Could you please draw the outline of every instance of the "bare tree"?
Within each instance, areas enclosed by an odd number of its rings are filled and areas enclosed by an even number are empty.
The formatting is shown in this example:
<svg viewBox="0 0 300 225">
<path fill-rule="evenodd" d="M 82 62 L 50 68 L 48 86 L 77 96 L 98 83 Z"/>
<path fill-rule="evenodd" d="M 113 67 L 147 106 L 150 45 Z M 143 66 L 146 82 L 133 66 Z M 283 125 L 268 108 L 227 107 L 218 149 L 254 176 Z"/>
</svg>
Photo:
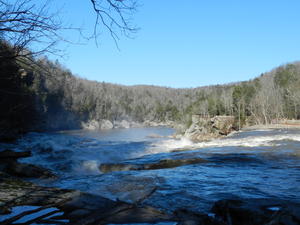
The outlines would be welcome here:
<svg viewBox="0 0 300 225">
<path fill-rule="evenodd" d="M 124 35 L 128 37 L 133 33 L 134 33 L 139 29 L 131 24 L 132 17 L 138 6 L 137 1 L 135 0 L 90 0 L 91 3 L 96 14 L 96 19 L 95 23 L 93 36 L 97 42 L 98 32 L 100 27 L 104 26 L 109 32 L 111 36 L 117 45 L 117 41 L 119 40 L 119 36 L 120 34 Z"/>
<path fill-rule="evenodd" d="M 0 39 L 6 41 L 11 44 L 16 53 L 16 56 L 38 55 L 48 53 L 60 54 L 60 50 L 56 46 L 59 41 L 66 41 L 61 32 L 66 29 L 71 29 L 79 31 L 79 29 L 65 25 L 60 19 L 59 12 L 54 12 L 51 9 L 51 2 L 47 0 L 37 3 L 37 1 L 31 0 L 0 0 Z M 97 45 L 97 41 L 100 31 L 107 30 L 117 45 L 117 42 L 120 34 L 127 36 L 137 31 L 137 28 L 131 25 L 130 21 L 134 12 L 135 12 L 137 5 L 136 0 L 87 0 L 91 3 L 92 9 L 96 14 L 95 24 L 94 29 L 90 38 L 94 38 Z M 27 51 L 30 47 L 31 52 Z"/>
<path fill-rule="evenodd" d="M 62 23 L 59 19 L 57 13 L 49 13 L 48 2 L 38 6 L 31 0 L 18 0 L 14 1 L 0 0 L 0 39 L 9 42 L 15 51 L 15 56 L 25 56 L 34 54 L 38 55 L 46 52 L 55 53 L 59 52 L 55 47 L 58 41 L 63 39 L 59 32 L 63 29 Z M 32 46 L 35 45 L 35 49 L 34 52 L 29 52 L 27 48 Z"/>
</svg>

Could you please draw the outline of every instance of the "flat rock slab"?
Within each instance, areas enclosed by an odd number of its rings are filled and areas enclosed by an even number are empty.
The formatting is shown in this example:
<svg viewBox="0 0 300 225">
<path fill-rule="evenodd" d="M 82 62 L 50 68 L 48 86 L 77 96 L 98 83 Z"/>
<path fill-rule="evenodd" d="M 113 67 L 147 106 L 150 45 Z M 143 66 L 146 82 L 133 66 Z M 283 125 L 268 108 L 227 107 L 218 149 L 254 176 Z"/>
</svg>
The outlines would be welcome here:
<svg viewBox="0 0 300 225">
<path fill-rule="evenodd" d="M 101 164 L 99 168 L 101 172 L 105 173 L 117 171 L 121 171 L 140 170 L 151 170 L 162 169 L 178 167 L 180 166 L 187 165 L 202 163 L 207 162 L 207 160 L 200 158 L 183 158 L 181 159 L 167 159 L 159 160 L 158 162 L 143 164 L 120 163 L 111 163 Z"/>
<path fill-rule="evenodd" d="M 0 224 L 62 224 L 96 224 L 121 223 L 153 223 L 165 221 L 174 221 L 174 217 L 166 214 L 152 207 L 134 205 L 118 201 L 114 201 L 95 195 L 84 193 L 79 191 L 37 186 L 31 183 L 3 176 L 0 179 Z"/>
</svg>

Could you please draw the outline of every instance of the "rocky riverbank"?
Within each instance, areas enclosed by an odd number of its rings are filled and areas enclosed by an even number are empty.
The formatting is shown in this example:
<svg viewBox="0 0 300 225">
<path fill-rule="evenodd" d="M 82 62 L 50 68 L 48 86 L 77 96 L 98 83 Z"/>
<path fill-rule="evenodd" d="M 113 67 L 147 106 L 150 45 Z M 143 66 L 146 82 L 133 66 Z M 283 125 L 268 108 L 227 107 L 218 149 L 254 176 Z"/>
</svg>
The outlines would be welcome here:
<svg viewBox="0 0 300 225">
<path fill-rule="evenodd" d="M 180 221 L 180 218 L 170 215 L 151 207 L 145 206 L 140 201 L 133 204 L 129 204 L 119 201 L 114 201 L 95 195 L 85 193 L 75 190 L 60 189 L 40 186 L 27 181 L 21 180 L 25 178 L 56 179 L 56 176 L 46 169 L 33 165 L 18 162 L 18 159 L 31 156 L 30 151 L 22 152 L 16 152 L 9 150 L 0 151 L 0 224 L 6 225 L 7 224 L 98 224 L 121 223 L 154 223 L 166 221 Z"/>
<path fill-rule="evenodd" d="M 176 123 L 172 121 L 160 122 L 147 120 L 143 122 L 139 122 L 128 120 L 113 121 L 102 119 L 104 120 L 90 120 L 86 122 L 82 122 L 81 125 L 82 129 L 89 130 L 106 130 L 113 129 L 126 128 L 124 129 L 133 128 L 150 127 L 154 127 L 165 126 L 172 127 L 176 126 Z"/>
<path fill-rule="evenodd" d="M 192 115 L 192 122 L 190 126 L 180 135 L 175 135 L 175 138 L 181 138 L 183 137 L 193 141 L 194 142 L 198 142 L 209 141 L 215 139 L 224 137 L 228 135 L 233 132 L 238 130 L 234 116 L 223 116 L 207 117 L 200 115 Z M 241 130 L 245 131 L 265 129 L 300 129 L 300 120 L 279 120 L 277 121 L 273 121 L 273 123 L 269 124 L 250 125 L 244 126 Z"/>
<path fill-rule="evenodd" d="M 270 124 L 261 125 L 257 125 L 249 126 L 242 128 L 243 131 L 260 130 L 265 129 L 300 129 L 300 121 L 298 120 L 283 120 L 283 121 Z"/>
<path fill-rule="evenodd" d="M 193 224 L 210 225 L 291 225 L 300 224 L 300 203 L 271 198 L 267 199 L 222 199 L 214 204 L 208 213 L 204 213 L 191 211 L 187 208 L 183 209 L 178 209 L 167 213 L 156 208 L 148 206 L 144 203 L 146 199 L 156 192 L 156 188 L 151 189 L 146 195 L 139 198 L 133 203 L 126 203 L 118 200 L 114 201 L 97 195 L 85 193 L 76 190 L 53 188 L 55 187 L 45 187 L 23 180 L 28 178 L 49 179 L 54 179 L 57 177 L 51 171 L 31 164 L 20 163 L 18 160 L 25 157 L 31 157 L 30 151 L 20 152 L 16 152 L 9 150 L 0 151 L 0 224 L 6 225 L 7 224 L 128 224 L 132 223 L 155 224 L 163 222 L 172 225 L 189 225 Z M 216 156 L 207 159 L 197 158 L 185 158 L 163 159 L 147 164 L 130 164 L 130 161 L 125 165 L 104 165 L 100 169 L 104 172 L 108 172 L 124 170 L 150 170 L 170 168 L 185 165 L 199 163 L 217 163 L 225 158 Z M 238 160 L 252 160 L 254 159 L 245 155 L 244 158 L 239 157 Z M 226 159 L 235 161 L 238 159 L 232 156 Z M 39 183 L 38 179 L 35 183 Z"/>
</svg>

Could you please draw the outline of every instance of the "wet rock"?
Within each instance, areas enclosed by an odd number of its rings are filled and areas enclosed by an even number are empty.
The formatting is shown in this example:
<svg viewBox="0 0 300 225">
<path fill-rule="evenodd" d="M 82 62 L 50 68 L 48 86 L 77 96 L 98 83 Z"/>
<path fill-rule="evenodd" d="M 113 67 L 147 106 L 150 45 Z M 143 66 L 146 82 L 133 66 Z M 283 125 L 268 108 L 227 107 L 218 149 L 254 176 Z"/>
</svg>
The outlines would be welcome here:
<svg viewBox="0 0 300 225">
<path fill-rule="evenodd" d="M 151 170 L 162 169 L 178 167 L 180 166 L 187 165 L 202 163 L 207 162 L 207 160 L 200 158 L 187 158 L 183 159 L 164 159 L 157 162 L 146 164 L 140 164 L 120 163 L 113 163 L 101 164 L 99 168 L 101 172 L 105 173 L 117 171 L 141 170 Z"/>
<path fill-rule="evenodd" d="M 227 225 L 221 221 L 219 221 L 213 217 L 206 214 L 204 214 L 197 212 L 193 212 L 186 209 L 179 209 L 174 212 L 174 214 L 179 218 L 180 222 L 179 221 L 178 225 Z"/>
<path fill-rule="evenodd" d="M 118 201 L 113 201 L 99 196 L 72 190 L 44 187 L 37 186 L 31 183 L 11 178 L 0 178 L 0 207 L 9 209 L 6 213 L 5 217 L 2 217 L 1 224 L 15 224 L 19 221 L 24 221 L 27 217 L 26 224 L 36 223 L 39 224 L 97 224 L 120 223 L 155 223 L 165 221 L 173 221 L 174 217 L 154 208 L 145 206 L 139 206 Z M 23 210 L 16 212 L 14 208 L 23 206 Z M 10 210 L 15 212 L 9 215 Z"/>
<path fill-rule="evenodd" d="M 164 181 L 162 180 L 164 179 L 150 176 L 134 176 L 128 175 L 124 176 L 120 174 L 117 179 L 111 179 L 109 183 L 103 184 L 99 189 L 99 193 L 102 193 L 103 197 L 108 196 L 110 199 L 113 195 L 116 200 L 117 199 L 124 202 L 138 204 L 142 203 L 143 201 L 147 199 L 155 193 L 159 184 Z"/>
<path fill-rule="evenodd" d="M 11 209 L 10 209 L 7 207 L 0 205 L 0 215 L 7 214 L 11 213 Z"/>
<path fill-rule="evenodd" d="M 158 161 L 160 162 L 150 164 L 146 164 L 144 165 L 144 169 L 148 170 L 161 169 L 179 167 L 179 166 L 188 165 L 202 163 L 207 162 L 207 161 L 201 158 L 188 158 L 186 159 L 165 159 Z"/>
<path fill-rule="evenodd" d="M 51 171 L 41 167 L 30 164 L 24 163 L 13 162 L 8 165 L 5 171 L 6 172 L 14 176 L 20 177 L 37 178 L 54 178 L 56 177 Z"/>
<path fill-rule="evenodd" d="M 31 152 L 27 151 L 23 152 L 15 152 L 11 150 L 5 150 L 1 152 L 0 153 L 0 171 L 4 172 L 13 176 L 31 178 L 55 178 L 56 176 L 50 171 L 44 168 L 30 164 L 24 163 L 19 163 L 17 160 L 20 158 L 29 157 L 31 156 Z"/>
<path fill-rule="evenodd" d="M 8 159 L 8 158 L 12 159 L 16 159 L 21 158 L 29 157 L 31 156 L 31 152 L 29 151 L 19 152 L 15 152 L 11 150 L 5 150 L 0 152 L 0 160 Z"/>
<path fill-rule="evenodd" d="M 117 163 L 105 163 L 100 165 L 99 168 L 101 172 L 106 173 L 117 171 L 124 171 L 137 170 L 141 170 L 143 169 L 142 165 L 127 164 Z"/>
<path fill-rule="evenodd" d="M 245 199 L 241 200 L 223 200 L 216 202 L 212 209 L 213 213 L 227 224 L 236 225 L 300 225 L 300 203 L 296 203 L 282 200 L 278 199 Z"/>
<path fill-rule="evenodd" d="M 109 223 L 120 224 L 124 223 L 125 220 L 126 222 L 127 223 L 150 223 L 165 222 L 174 220 L 173 216 L 168 215 L 161 211 L 151 207 L 147 207 L 147 206 L 143 207 L 139 206 L 141 207 L 130 207 L 126 210 L 122 210 L 118 213 L 108 218 L 103 222 L 108 224 Z"/>
</svg>

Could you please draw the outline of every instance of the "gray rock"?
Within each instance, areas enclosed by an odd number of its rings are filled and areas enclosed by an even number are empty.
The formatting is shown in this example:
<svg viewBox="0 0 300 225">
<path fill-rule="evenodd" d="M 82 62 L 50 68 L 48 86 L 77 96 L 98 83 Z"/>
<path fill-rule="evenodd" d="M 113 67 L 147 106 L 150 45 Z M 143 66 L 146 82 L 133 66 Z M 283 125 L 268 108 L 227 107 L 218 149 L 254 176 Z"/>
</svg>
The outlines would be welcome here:
<svg viewBox="0 0 300 225">
<path fill-rule="evenodd" d="M 192 123 L 189 128 L 185 131 L 184 136 L 185 137 L 193 141 L 197 142 L 204 141 L 208 141 L 228 134 L 233 131 L 234 123 L 234 117 L 230 116 L 217 116 L 212 118 L 208 117 L 203 117 L 200 115 L 193 115 L 192 118 Z"/>
<path fill-rule="evenodd" d="M 100 128 L 100 123 L 98 121 L 94 120 L 89 120 L 91 121 L 84 122 L 83 121 L 81 125 L 83 129 L 90 130 L 99 130 Z"/>
<path fill-rule="evenodd" d="M 84 122 L 83 121 L 81 125 L 83 129 L 90 130 L 98 130 L 113 129 L 114 126 L 113 125 L 111 121 L 107 120 L 99 120 L 101 121 L 93 120 L 89 120 L 91 121 Z"/>
<path fill-rule="evenodd" d="M 140 164 L 120 163 L 113 163 L 101 164 L 99 168 L 101 172 L 105 173 L 117 171 L 121 171 L 140 170 L 151 170 L 162 169 L 178 167 L 180 166 L 187 165 L 202 163 L 207 162 L 207 160 L 200 158 L 186 158 L 184 159 L 164 159 L 157 162 L 145 164 Z"/>
<path fill-rule="evenodd" d="M 5 172 L 14 176 L 20 177 L 37 178 L 56 178 L 56 174 L 55 176 L 51 171 L 41 167 L 30 164 L 14 162 L 7 165 Z"/>
<path fill-rule="evenodd" d="M 233 125 L 234 127 L 235 120 L 233 116 L 217 116 L 211 119 L 212 125 L 214 128 L 218 130 L 219 134 L 223 135 L 227 135 L 233 131 L 234 130 Z"/>
<path fill-rule="evenodd" d="M 39 224 L 57 224 L 57 221 L 61 221 L 64 224 L 97 224 L 120 223 L 153 223 L 176 220 L 173 216 L 165 213 L 154 208 L 145 206 L 139 206 L 118 201 L 113 201 L 99 196 L 81 192 L 74 190 L 70 190 L 38 186 L 31 183 L 11 178 L 0 178 L 0 209 L 6 209 L 1 212 L 6 214 L 5 219 L 0 222 L 4 225 L 9 224 L 13 224 L 27 216 L 29 219 L 26 224 L 36 223 Z M 16 214 L 9 216 L 10 210 L 17 206 L 39 206 L 37 207 L 32 207 Z M 37 217 L 35 214 L 39 214 Z"/>
<path fill-rule="evenodd" d="M 143 167 L 140 165 L 131 164 L 113 163 L 104 163 L 99 166 L 100 171 L 104 173 L 107 173 L 117 171 L 123 171 L 138 170 L 142 170 Z"/>
<path fill-rule="evenodd" d="M 127 120 L 123 120 L 121 121 L 115 121 L 114 124 L 114 128 L 123 128 L 127 129 L 131 127 L 130 121 L 129 123 Z"/>
<path fill-rule="evenodd" d="M 107 129 L 113 129 L 114 126 L 113 125 L 111 121 L 107 120 L 101 120 L 100 125 L 100 129 L 104 130 Z"/>
</svg>

